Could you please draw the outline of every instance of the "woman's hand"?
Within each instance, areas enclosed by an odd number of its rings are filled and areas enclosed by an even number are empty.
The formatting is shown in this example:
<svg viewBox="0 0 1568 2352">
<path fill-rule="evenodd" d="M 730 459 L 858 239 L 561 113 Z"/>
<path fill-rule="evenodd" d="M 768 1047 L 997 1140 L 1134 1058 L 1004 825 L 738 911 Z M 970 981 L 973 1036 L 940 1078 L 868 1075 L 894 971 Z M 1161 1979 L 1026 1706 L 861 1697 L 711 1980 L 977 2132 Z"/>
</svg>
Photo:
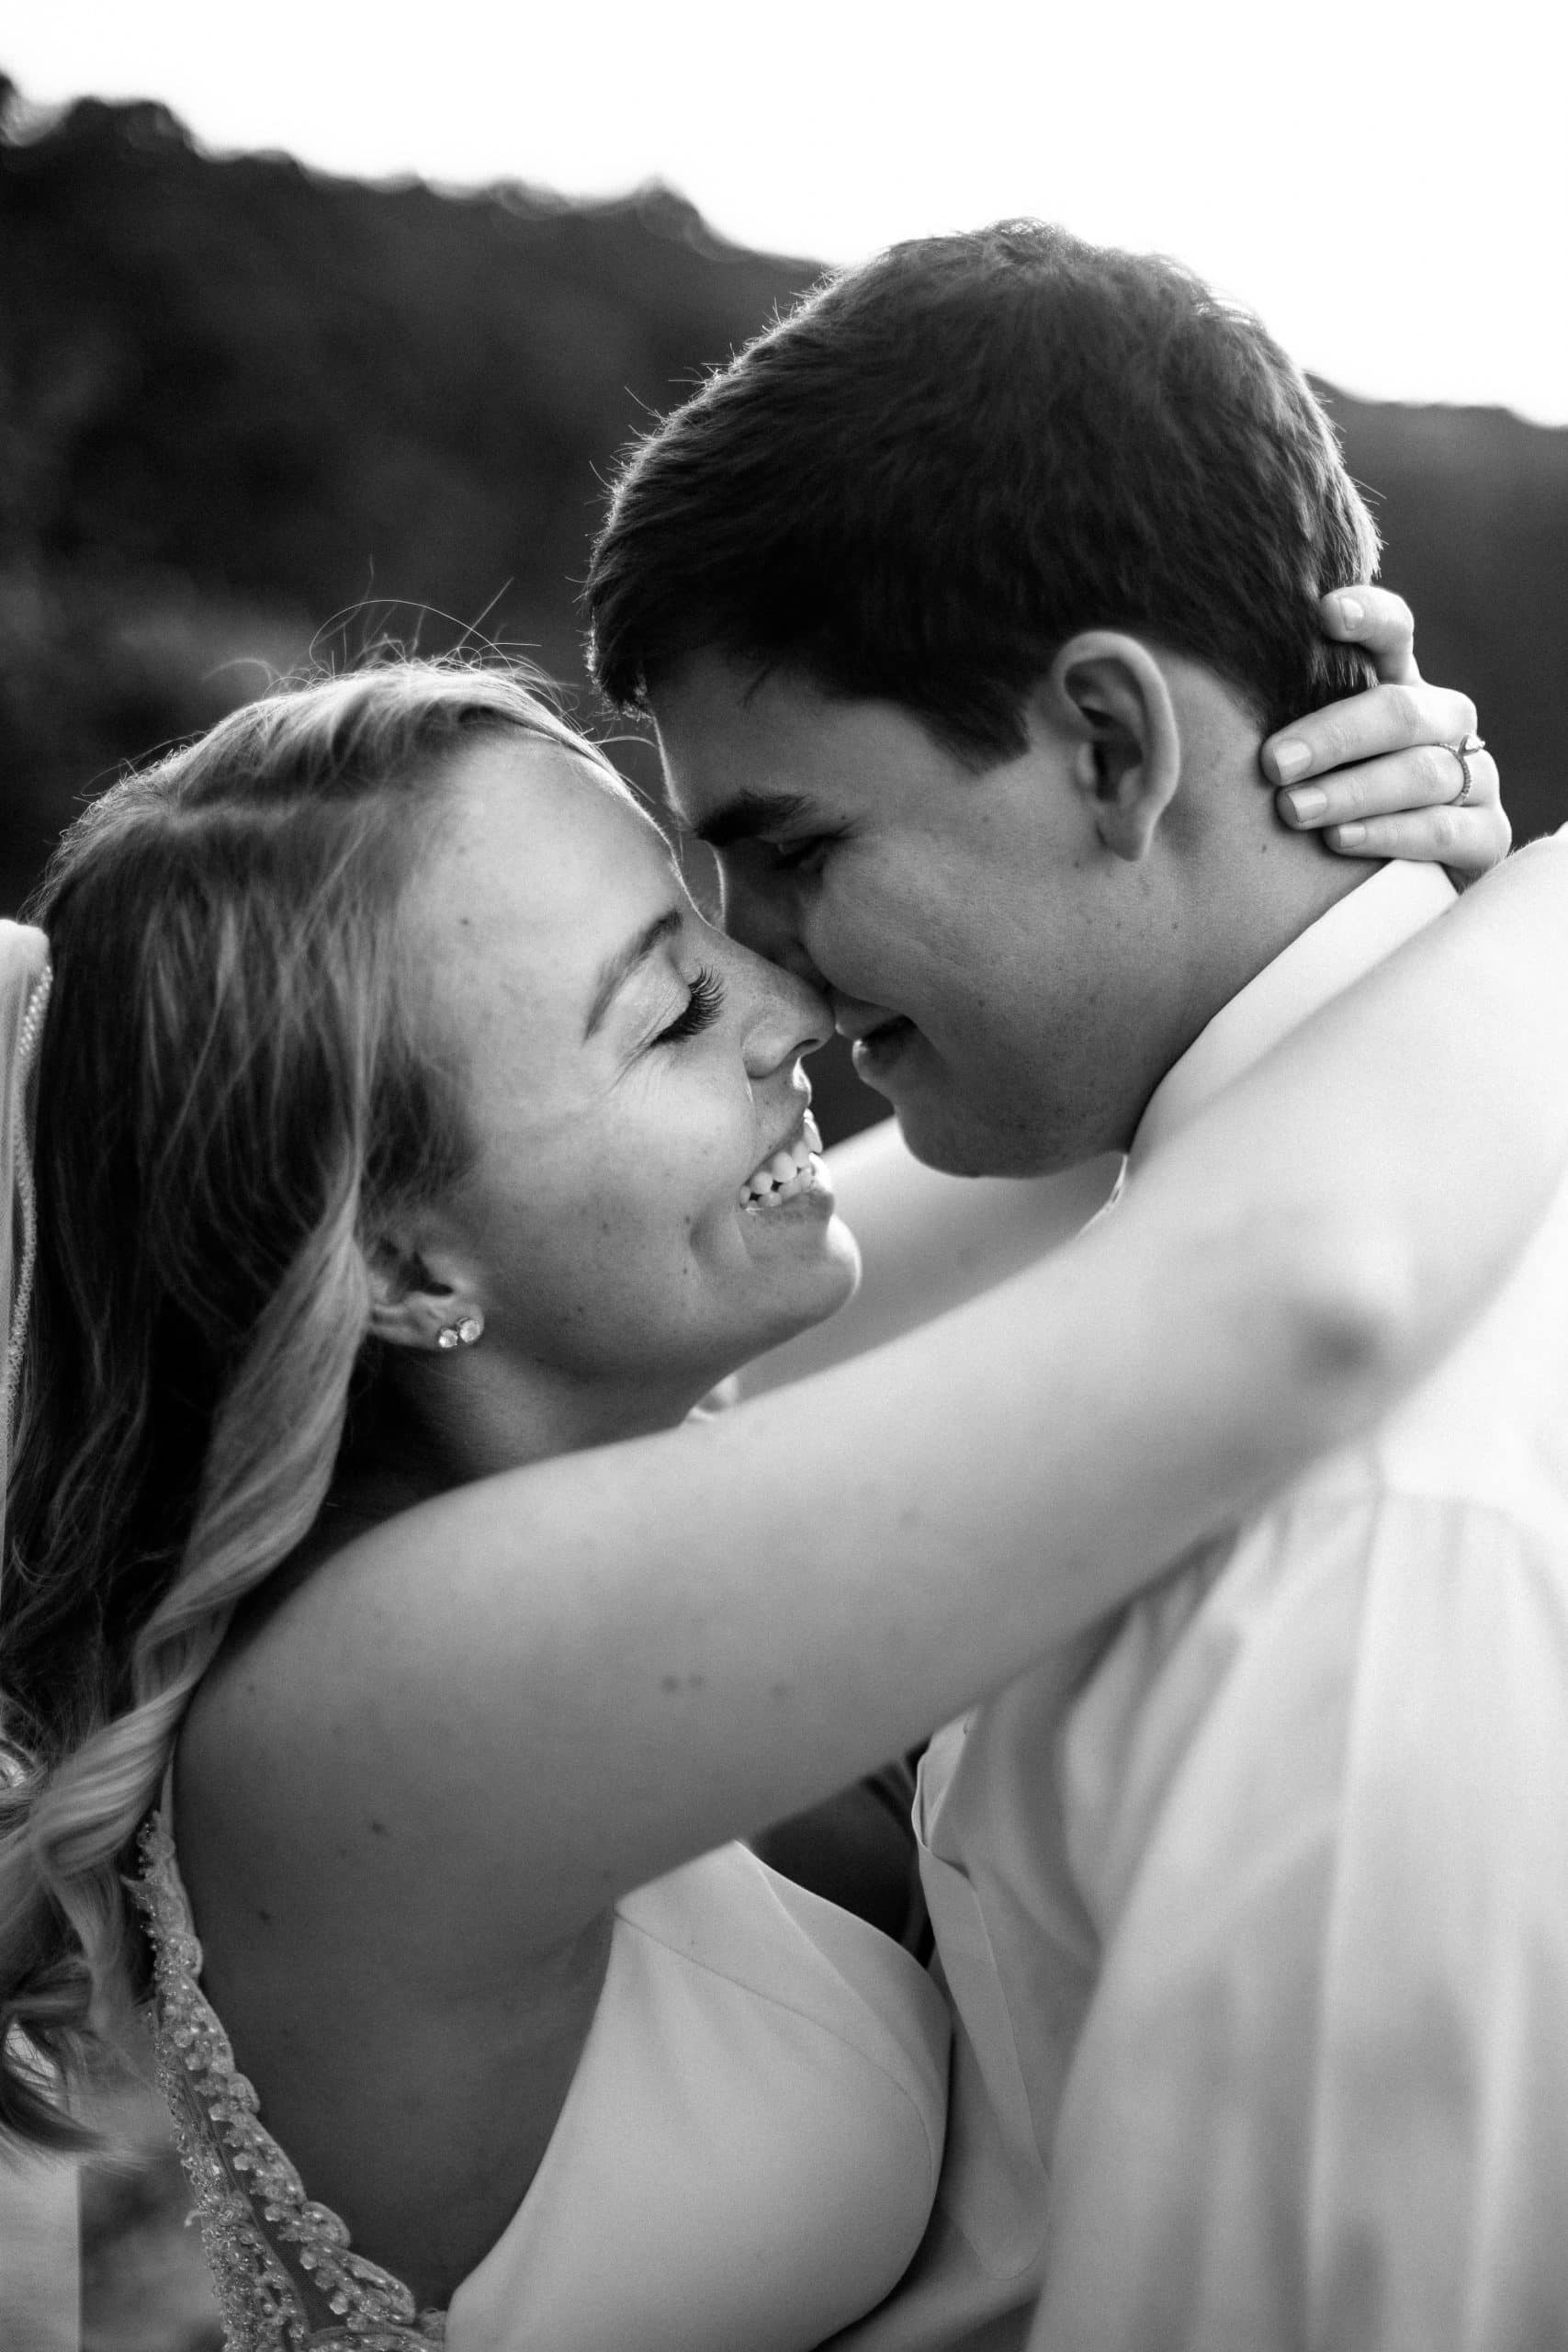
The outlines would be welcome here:
<svg viewBox="0 0 1568 2352">
<path fill-rule="evenodd" d="M 1359 859 L 1402 858 L 1444 864 L 1461 886 L 1498 863 L 1508 852 L 1512 829 L 1501 804 L 1497 765 L 1486 750 L 1470 755 L 1471 794 L 1462 808 L 1454 805 L 1462 782 L 1459 760 L 1449 747 L 1476 729 L 1476 707 L 1461 693 L 1424 684 L 1414 659 L 1414 619 L 1403 598 L 1378 587 L 1361 586 L 1326 595 L 1320 604 L 1325 634 L 1360 646 L 1374 662 L 1381 684 L 1297 720 L 1264 743 L 1260 757 L 1282 820 L 1293 830 L 1321 831 L 1331 850 Z"/>
</svg>

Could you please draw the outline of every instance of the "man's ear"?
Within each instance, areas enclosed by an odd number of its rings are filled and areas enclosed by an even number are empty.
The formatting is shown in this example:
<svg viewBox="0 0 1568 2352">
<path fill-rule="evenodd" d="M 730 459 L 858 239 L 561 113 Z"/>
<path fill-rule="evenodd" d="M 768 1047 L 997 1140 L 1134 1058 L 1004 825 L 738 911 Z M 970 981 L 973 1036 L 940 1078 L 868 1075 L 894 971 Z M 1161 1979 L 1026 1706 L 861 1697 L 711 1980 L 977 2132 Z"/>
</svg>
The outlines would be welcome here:
<svg viewBox="0 0 1568 2352">
<path fill-rule="evenodd" d="M 454 1342 L 441 1336 L 476 1323 L 482 1330 L 483 1312 L 473 1272 L 457 1254 L 424 1240 L 419 1247 L 408 1237 L 388 1235 L 372 1244 L 367 1255 L 371 1301 L 369 1333 L 389 1345 L 421 1351 L 448 1351 Z"/>
<path fill-rule="evenodd" d="M 1058 650 L 1042 687 L 1052 722 L 1076 741 L 1071 764 L 1074 779 L 1092 808 L 1099 839 L 1113 855 L 1136 863 L 1146 855 L 1162 816 L 1175 797 L 1180 778 L 1181 743 L 1175 707 L 1162 666 L 1141 641 L 1120 631 L 1094 630 L 1078 633 Z"/>
</svg>

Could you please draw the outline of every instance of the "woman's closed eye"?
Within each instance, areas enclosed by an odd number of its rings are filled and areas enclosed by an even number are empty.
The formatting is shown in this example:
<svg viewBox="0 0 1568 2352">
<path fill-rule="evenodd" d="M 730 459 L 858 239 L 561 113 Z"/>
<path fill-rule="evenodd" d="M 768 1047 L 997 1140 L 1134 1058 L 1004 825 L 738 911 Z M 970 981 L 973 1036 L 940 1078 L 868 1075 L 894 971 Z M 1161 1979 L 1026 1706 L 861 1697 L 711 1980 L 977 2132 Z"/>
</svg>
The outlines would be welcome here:
<svg viewBox="0 0 1568 2352">
<path fill-rule="evenodd" d="M 650 1042 L 657 1046 L 674 1044 L 697 1035 L 716 1019 L 724 1004 L 725 989 L 723 980 L 706 967 L 701 967 L 688 985 L 690 992 L 682 1012 Z"/>
</svg>

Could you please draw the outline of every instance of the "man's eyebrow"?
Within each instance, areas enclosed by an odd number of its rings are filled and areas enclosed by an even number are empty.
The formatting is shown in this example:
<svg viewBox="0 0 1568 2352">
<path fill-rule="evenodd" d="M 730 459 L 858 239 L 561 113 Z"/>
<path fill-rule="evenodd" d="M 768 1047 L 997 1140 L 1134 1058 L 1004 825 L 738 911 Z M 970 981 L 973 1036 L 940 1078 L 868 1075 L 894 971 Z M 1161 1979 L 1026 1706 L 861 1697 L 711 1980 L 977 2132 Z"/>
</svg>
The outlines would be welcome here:
<svg viewBox="0 0 1568 2352">
<path fill-rule="evenodd" d="M 602 966 L 583 1034 L 584 1044 L 595 1035 L 617 990 L 638 965 L 645 961 L 665 939 L 680 932 L 684 922 L 684 911 L 678 906 L 671 906 L 647 924 L 632 941 L 612 954 Z"/>
<path fill-rule="evenodd" d="M 739 842 L 793 827 L 821 822 L 820 813 L 804 795 L 744 790 L 716 809 L 709 818 L 693 829 L 696 838 L 716 852 Z"/>
</svg>

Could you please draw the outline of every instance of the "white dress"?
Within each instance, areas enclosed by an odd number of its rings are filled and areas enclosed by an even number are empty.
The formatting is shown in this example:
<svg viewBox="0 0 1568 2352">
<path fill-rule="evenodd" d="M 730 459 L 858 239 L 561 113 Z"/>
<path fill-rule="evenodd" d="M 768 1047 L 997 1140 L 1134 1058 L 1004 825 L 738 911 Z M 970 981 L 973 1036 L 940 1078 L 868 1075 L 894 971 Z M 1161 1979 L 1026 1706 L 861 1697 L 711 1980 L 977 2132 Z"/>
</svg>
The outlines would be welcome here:
<svg viewBox="0 0 1568 2352">
<path fill-rule="evenodd" d="M 604 1984 L 570 2089 L 535 2179 L 504 2233 L 441 2312 L 420 2312 L 399 2280 L 354 2254 L 341 2220 L 310 2199 L 288 2158 L 265 2131 L 220 2023 L 199 1988 L 201 1956 L 164 1812 L 144 1830 L 138 1895 L 153 1952 L 158 2055 L 234 2352 L 807 2352 L 890 2292 L 919 2243 L 935 2190 L 943 2137 L 949 2027 L 942 1999 L 914 1958 L 866 1923 L 777 1876 L 739 1844 L 725 1847 L 632 1894 L 617 1906 Z"/>
</svg>

